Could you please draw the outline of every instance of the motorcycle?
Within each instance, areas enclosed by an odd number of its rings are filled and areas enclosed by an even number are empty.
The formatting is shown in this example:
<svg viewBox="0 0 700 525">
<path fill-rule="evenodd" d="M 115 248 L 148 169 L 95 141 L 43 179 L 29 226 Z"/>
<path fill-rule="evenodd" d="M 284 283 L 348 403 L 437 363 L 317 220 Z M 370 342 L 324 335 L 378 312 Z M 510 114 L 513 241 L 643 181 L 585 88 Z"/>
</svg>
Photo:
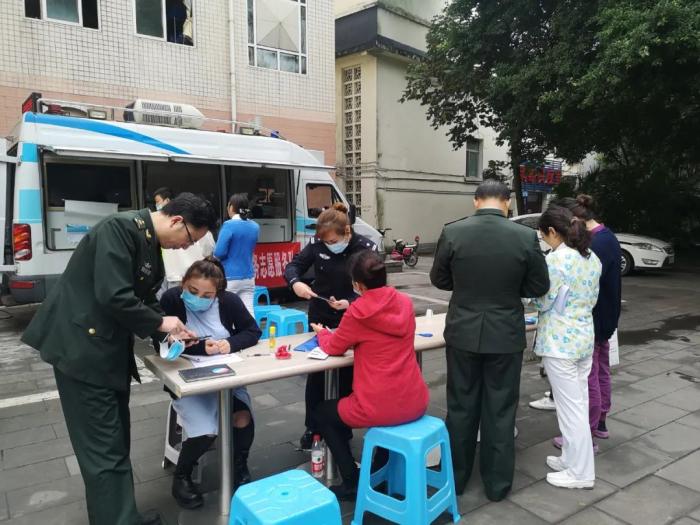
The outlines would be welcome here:
<svg viewBox="0 0 700 525">
<path fill-rule="evenodd" d="M 413 243 L 408 243 L 401 239 L 394 239 L 394 246 L 389 256 L 392 261 L 403 261 L 407 266 L 412 268 L 415 267 L 418 261 L 418 255 L 417 251 L 419 246 L 420 237 L 416 235 Z M 386 231 L 392 230 L 391 228 L 378 229 L 378 231 L 384 238 Z"/>
</svg>

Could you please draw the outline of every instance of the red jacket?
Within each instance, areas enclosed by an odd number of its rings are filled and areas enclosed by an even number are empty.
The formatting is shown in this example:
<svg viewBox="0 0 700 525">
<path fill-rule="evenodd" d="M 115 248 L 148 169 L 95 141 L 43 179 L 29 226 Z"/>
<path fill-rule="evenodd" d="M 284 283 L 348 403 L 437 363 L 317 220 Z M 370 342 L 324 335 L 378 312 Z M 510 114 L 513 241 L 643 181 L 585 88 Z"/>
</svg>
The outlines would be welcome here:
<svg viewBox="0 0 700 525">
<path fill-rule="evenodd" d="M 320 347 L 330 355 L 341 355 L 354 346 L 354 368 L 353 391 L 349 396 L 341 399 L 338 408 L 341 419 L 350 427 L 392 426 L 412 421 L 424 415 L 428 405 L 429 394 L 416 359 L 414 346 L 415 322 L 413 306 L 409 297 L 389 286 L 365 291 L 361 297 L 353 302 L 343 317 L 339 326 L 333 333 L 323 329 L 318 335 Z"/>
</svg>

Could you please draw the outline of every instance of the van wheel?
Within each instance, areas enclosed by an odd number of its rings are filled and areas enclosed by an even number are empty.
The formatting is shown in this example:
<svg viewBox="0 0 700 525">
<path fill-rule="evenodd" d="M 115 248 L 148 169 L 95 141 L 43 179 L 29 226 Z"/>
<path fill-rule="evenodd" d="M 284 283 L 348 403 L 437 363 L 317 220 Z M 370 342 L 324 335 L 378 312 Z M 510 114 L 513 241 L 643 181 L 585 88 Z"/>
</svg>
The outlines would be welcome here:
<svg viewBox="0 0 700 525">
<path fill-rule="evenodd" d="M 629 274 L 633 271 L 634 267 L 634 262 L 632 256 L 628 252 L 623 250 L 621 257 L 621 276 L 625 276 Z"/>
</svg>

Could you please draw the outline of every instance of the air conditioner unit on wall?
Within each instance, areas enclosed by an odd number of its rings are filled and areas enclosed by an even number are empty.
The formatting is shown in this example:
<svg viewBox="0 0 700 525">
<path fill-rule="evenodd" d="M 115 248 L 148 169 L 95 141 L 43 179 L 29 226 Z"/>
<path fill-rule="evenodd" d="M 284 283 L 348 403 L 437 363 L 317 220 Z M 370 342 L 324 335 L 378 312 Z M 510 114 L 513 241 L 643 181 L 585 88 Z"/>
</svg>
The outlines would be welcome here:
<svg viewBox="0 0 700 525">
<path fill-rule="evenodd" d="M 140 99 L 138 99 L 125 107 L 131 109 L 124 112 L 124 121 L 143 124 L 174 127 L 194 129 L 200 129 L 204 122 L 205 117 L 201 112 L 191 105 Z"/>
</svg>

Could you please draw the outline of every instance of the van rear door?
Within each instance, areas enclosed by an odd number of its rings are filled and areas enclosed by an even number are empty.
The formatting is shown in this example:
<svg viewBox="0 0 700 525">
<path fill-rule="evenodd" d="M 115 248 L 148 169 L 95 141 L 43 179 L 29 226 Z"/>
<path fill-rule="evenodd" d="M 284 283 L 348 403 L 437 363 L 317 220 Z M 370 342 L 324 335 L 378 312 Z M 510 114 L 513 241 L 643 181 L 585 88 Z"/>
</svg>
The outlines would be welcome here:
<svg viewBox="0 0 700 525">
<path fill-rule="evenodd" d="M 6 249 L 6 243 L 11 242 L 11 236 L 10 232 L 12 225 L 12 195 L 11 190 L 9 165 L 14 163 L 14 158 L 6 156 L 7 142 L 5 138 L 0 138 L 0 251 L 0 271 L 8 271 L 15 270 L 11 260 L 6 260 L 6 254 L 11 254 L 11 250 Z"/>
</svg>

